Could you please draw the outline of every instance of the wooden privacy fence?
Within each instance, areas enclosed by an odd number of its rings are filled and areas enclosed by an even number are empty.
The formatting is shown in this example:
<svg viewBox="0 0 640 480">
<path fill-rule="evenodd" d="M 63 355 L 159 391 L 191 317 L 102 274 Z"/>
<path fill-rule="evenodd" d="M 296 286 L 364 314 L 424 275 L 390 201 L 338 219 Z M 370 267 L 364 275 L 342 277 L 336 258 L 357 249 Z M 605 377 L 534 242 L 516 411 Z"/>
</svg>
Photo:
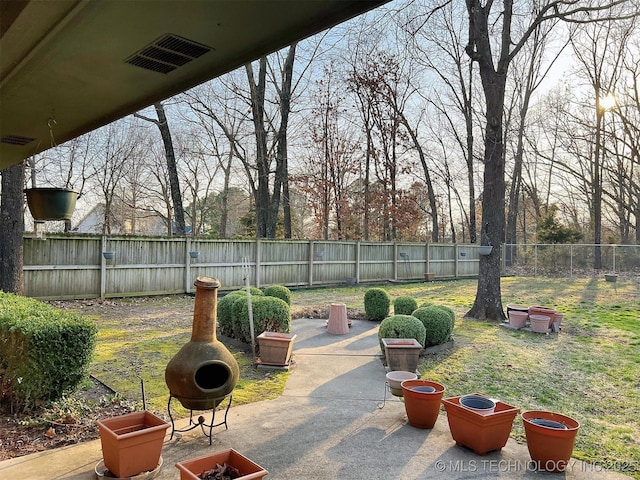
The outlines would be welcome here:
<svg viewBox="0 0 640 480">
<path fill-rule="evenodd" d="M 478 244 L 446 244 L 273 240 L 222 240 L 179 238 L 145 238 L 71 236 L 53 236 L 43 240 L 30 236 L 24 237 L 24 259 L 25 289 L 28 296 L 43 299 L 101 298 L 183 293 L 192 291 L 193 282 L 197 276 L 210 276 L 220 279 L 223 291 L 244 287 L 244 278 L 249 275 L 250 283 L 259 287 L 276 284 L 292 287 L 368 282 L 422 280 L 428 272 L 438 278 L 461 278 L 478 276 Z"/>
</svg>

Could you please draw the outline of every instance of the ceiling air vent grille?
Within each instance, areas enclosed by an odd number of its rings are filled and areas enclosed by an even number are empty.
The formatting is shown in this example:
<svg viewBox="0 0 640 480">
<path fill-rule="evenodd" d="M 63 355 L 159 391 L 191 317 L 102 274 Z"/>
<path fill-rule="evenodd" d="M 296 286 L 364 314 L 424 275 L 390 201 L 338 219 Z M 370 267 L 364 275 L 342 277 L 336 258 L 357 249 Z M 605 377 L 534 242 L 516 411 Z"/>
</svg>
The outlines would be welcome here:
<svg viewBox="0 0 640 480">
<path fill-rule="evenodd" d="M 125 60 L 129 64 L 142 68 L 165 74 L 170 72 L 186 64 L 212 50 L 206 46 L 171 34 L 167 34 Z"/>
<path fill-rule="evenodd" d="M 23 146 L 28 144 L 35 140 L 35 138 L 16 135 L 8 135 L 0 139 L 0 143 L 10 144 L 12 145 Z"/>
</svg>

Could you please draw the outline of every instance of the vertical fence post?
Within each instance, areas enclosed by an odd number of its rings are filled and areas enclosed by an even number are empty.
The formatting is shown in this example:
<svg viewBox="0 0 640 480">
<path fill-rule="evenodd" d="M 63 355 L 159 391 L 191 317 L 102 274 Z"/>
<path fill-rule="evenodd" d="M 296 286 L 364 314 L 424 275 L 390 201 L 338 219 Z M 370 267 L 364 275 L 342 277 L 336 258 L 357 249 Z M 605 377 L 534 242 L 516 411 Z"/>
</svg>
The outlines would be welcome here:
<svg viewBox="0 0 640 480">
<path fill-rule="evenodd" d="M 190 266 L 191 258 L 189 253 L 191 249 L 191 241 L 190 237 L 185 237 L 184 259 L 185 265 L 185 293 L 190 293 L 190 275 L 191 277 Z"/>
<path fill-rule="evenodd" d="M 430 265 L 429 261 L 430 259 L 430 255 L 429 242 L 426 242 L 425 249 L 425 272 L 424 270 L 425 278 L 426 280 L 426 274 L 431 272 L 430 271 Z"/>
<path fill-rule="evenodd" d="M 457 243 L 455 244 L 454 245 L 454 264 L 455 278 L 459 278 L 459 248 Z"/>
<path fill-rule="evenodd" d="M 572 278 L 573 270 L 573 245 L 570 245 L 570 278 Z"/>
<path fill-rule="evenodd" d="M 537 277 L 537 273 L 538 257 L 538 246 L 537 243 L 534 247 L 534 277 Z"/>
<path fill-rule="evenodd" d="M 99 257 L 100 259 L 100 299 L 104 300 L 105 296 L 106 286 L 106 259 L 103 254 L 106 250 L 106 236 L 101 236 Z"/>
<path fill-rule="evenodd" d="M 398 280 L 398 245 L 396 241 L 394 241 L 393 248 L 393 278 L 394 280 Z"/>
<path fill-rule="evenodd" d="M 308 285 L 310 288 L 313 284 L 314 254 L 315 246 L 314 241 L 310 240 L 309 242 L 308 255 Z"/>
<path fill-rule="evenodd" d="M 361 249 L 361 245 L 360 241 L 356 241 L 355 260 L 355 271 L 356 283 L 359 284 L 360 282 L 360 275 Z"/>
<path fill-rule="evenodd" d="M 255 277 L 256 287 L 259 288 L 261 287 L 261 258 L 262 242 L 258 237 L 256 240 L 255 264 Z"/>
</svg>

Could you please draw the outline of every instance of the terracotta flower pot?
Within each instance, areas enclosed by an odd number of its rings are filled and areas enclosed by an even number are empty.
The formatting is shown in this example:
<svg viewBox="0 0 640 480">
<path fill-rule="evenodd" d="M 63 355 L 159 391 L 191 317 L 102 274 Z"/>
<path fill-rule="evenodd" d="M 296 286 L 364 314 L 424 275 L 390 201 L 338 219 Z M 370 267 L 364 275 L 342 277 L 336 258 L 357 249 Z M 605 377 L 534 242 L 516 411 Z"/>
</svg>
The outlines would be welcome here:
<svg viewBox="0 0 640 480">
<path fill-rule="evenodd" d="M 387 366 L 390 371 L 403 371 L 416 372 L 419 360 L 419 356 L 423 346 L 416 340 L 412 338 L 383 338 L 382 341 L 384 347 Z"/>
<path fill-rule="evenodd" d="M 264 332 L 257 337 L 259 346 L 260 358 L 260 363 L 265 365 L 284 366 L 289 365 L 291 355 L 294 342 L 297 335 L 293 334 L 273 332 Z"/>
<path fill-rule="evenodd" d="M 554 323 L 556 327 L 555 331 L 559 330 L 562 323 L 563 315 L 564 314 L 560 313 L 556 312 L 551 320 L 552 327 L 553 329 Z"/>
<path fill-rule="evenodd" d="M 509 323 L 512 328 L 516 329 L 520 329 L 525 327 L 527 320 L 529 316 L 527 312 L 524 312 L 515 310 L 511 310 L 508 314 L 509 318 Z"/>
<path fill-rule="evenodd" d="M 236 478 L 236 480 L 256 480 L 264 478 L 269 472 L 233 449 L 229 449 L 177 463 L 175 466 L 180 470 L 180 480 L 199 480 L 202 473 L 214 469 L 218 465 L 228 464 L 239 470 L 241 476 Z"/>
<path fill-rule="evenodd" d="M 145 472 L 153 470 L 157 467 L 160 459 L 165 434 L 169 424 L 148 411 L 141 411 L 97 421 L 100 436 L 105 467 L 118 478 L 126 478 Z"/>
<path fill-rule="evenodd" d="M 531 330 L 538 333 L 544 333 L 548 332 L 549 327 L 550 317 L 545 315 L 529 315 Z"/>
<path fill-rule="evenodd" d="M 405 408 L 407 415 L 409 424 L 417 428 L 430 429 L 435 425 L 440 411 L 440 405 L 445 388 L 443 385 L 427 380 L 417 379 L 415 380 L 406 380 L 401 383 L 403 393 Z M 435 390 L 431 392 L 414 390 L 417 387 L 431 387 Z"/>
<path fill-rule="evenodd" d="M 529 319 L 533 315 L 540 315 L 549 317 L 549 323 L 547 328 L 551 328 L 552 321 L 556 314 L 556 310 L 553 308 L 541 306 L 531 306 L 528 311 L 529 315 Z"/>
<path fill-rule="evenodd" d="M 535 410 L 522 413 L 528 449 L 531 457 L 539 470 L 558 472 L 564 471 L 571 457 L 576 436 L 580 425 L 576 420 L 561 414 Z M 553 428 L 549 426 L 549 421 L 558 423 L 565 428 Z"/>
<path fill-rule="evenodd" d="M 441 400 L 446 410 L 450 431 L 453 439 L 457 444 L 471 449 L 478 455 L 484 455 L 491 451 L 500 450 L 506 445 L 511 431 L 514 418 L 520 410 L 503 402 L 495 402 L 494 413 L 482 414 L 466 408 L 459 403 L 460 396 Z"/>
</svg>

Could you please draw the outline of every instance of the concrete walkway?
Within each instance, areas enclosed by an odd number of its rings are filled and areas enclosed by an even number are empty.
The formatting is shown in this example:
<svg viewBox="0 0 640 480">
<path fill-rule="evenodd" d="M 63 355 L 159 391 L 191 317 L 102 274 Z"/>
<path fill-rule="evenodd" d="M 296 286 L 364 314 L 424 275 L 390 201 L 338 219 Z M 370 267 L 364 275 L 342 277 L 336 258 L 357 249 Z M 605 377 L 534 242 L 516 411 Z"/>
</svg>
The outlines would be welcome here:
<svg viewBox="0 0 640 480">
<path fill-rule="evenodd" d="M 269 471 L 268 479 L 350 480 L 433 479 L 489 479 L 498 478 L 521 479 L 560 478 L 583 480 L 630 478 L 573 460 L 564 474 L 542 474 L 532 470 L 527 447 L 510 440 L 502 450 L 481 457 L 462 447 L 456 446 L 450 434 L 446 417 L 443 411 L 433 430 L 416 429 L 407 424 L 404 403 L 387 393 L 385 407 L 379 408 L 385 392 L 385 370 L 380 360 L 376 323 L 354 320 L 348 334 L 339 336 L 327 334 L 324 320 L 301 319 L 293 321 L 293 329 L 297 336 L 294 352 L 295 365 L 283 395 L 277 399 L 231 408 L 228 418 L 229 430 L 217 426 L 212 447 L 198 429 L 166 439 L 162 455 L 165 462 L 156 479 L 179 479 L 179 471 L 173 466 L 176 462 L 232 447 Z M 0 462 L 0 479 L 95 479 L 94 467 L 102 458 L 100 440 Z"/>
</svg>

